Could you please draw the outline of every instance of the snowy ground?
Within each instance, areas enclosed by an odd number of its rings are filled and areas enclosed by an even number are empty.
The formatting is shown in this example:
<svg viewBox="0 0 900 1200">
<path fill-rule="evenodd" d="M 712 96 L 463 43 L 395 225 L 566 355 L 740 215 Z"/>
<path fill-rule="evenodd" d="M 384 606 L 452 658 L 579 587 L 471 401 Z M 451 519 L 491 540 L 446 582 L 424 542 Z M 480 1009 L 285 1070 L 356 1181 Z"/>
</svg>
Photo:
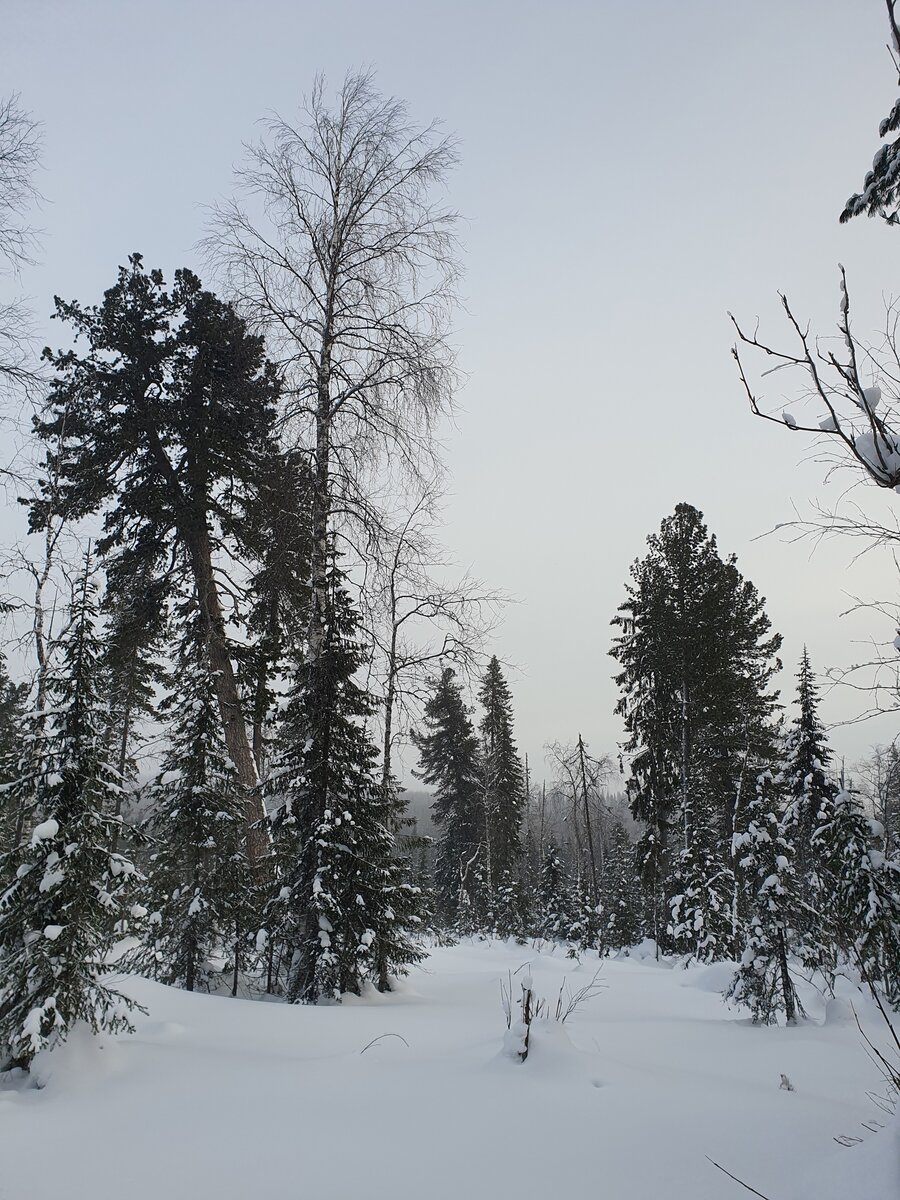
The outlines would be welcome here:
<svg viewBox="0 0 900 1200">
<path fill-rule="evenodd" d="M 537 992 L 554 1000 L 565 975 L 574 988 L 590 980 L 598 964 L 509 944 L 465 944 L 435 951 L 394 996 L 373 996 L 338 1007 L 303 1008 L 179 992 L 140 979 L 127 985 L 148 1011 L 132 1036 L 102 1043 L 78 1036 L 38 1065 L 44 1088 L 0 1091 L 0 1200 L 239 1200 L 262 1195 L 330 1200 L 370 1197 L 380 1200 L 558 1200 L 591 1196 L 611 1200 L 725 1200 L 750 1195 L 707 1162 L 708 1155 L 774 1200 L 896 1200 L 900 1192 L 900 1125 L 870 1133 L 860 1122 L 888 1121 L 865 1093 L 883 1090 L 843 999 L 824 1006 L 813 991 L 805 994 L 812 1019 L 796 1029 L 754 1027 L 724 1006 L 716 989 L 728 984 L 728 967 L 676 969 L 650 961 L 605 961 L 600 974 L 607 987 L 564 1024 L 538 1026 L 526 1064 L 504 1057 L 499 980 L 528 960 Z M 882 1036 L 866 999 L 850 992 L 872 1034 Z M 864 1137 L 854 1148 L 842 1148 L 833 1139 L 841 1134 Z M 796 1090 L 779 1089 L 783 1072 Z"/>
</svg>

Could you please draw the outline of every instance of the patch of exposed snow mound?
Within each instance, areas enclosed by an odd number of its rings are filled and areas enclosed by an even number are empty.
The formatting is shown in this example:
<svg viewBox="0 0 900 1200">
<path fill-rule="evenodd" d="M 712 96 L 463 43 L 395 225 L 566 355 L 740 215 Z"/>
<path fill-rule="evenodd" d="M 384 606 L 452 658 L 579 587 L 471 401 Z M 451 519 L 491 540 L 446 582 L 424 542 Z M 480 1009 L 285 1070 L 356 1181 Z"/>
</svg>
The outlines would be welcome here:
<svg viewBox="0 0 900 1200">
<path fill-rule="evenodd" d="M 718 994 L 724 994 L 729 988 L 738 968 L 738 963 L 729 961 L 721 961 L 705 965 L 691 967 L 686 971 L 682 982 L 682 986 L 696 989 L 703 992 Z"/>
</svg>

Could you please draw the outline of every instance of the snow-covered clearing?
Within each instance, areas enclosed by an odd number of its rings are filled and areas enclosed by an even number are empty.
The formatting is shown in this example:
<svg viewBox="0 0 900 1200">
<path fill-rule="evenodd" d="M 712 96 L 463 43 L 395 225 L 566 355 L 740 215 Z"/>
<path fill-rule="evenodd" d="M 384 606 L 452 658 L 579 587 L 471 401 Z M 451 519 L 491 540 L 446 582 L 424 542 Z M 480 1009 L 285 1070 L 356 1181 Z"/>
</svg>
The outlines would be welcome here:
<svg viewBox="0 0 900 1200">
<path fill-rule="evenodd" d="M 825 1008 L 814 991 L 802 989 L 811 1019 L 796 1029 L 755 1027 L 725 1007 L 716 989 L 728 984 L 728 965 L 684 970 L 636 959 L 603 962 L 604 988 L 565 1023 L 536 1026 L 527 1063 L 504 1057 L 500 979 L 530 961 L 535 991 L 554 1001 L 564 975 L 575 988 L 591 980 L 598 962 L 511 944 L 465 943 L 435 952 L 395 993 L 318 1009 L 184 993 L 139 979 L 125 984 L 149 1011 L 136 1019 L 136 1034 L 113 1041 L 79 1036 L 35 1065 L 45 1087 L 0 1092 L 0 1197 L 4 1200 L 238 1200 L 265 1195 L 332 1200 L 368 1197 L 390 1200 L 547 1200 L 593 1196 L 609 1200 L 720 1200 L 749 1195 L 706 1161 L 709 1155 L 774 1200 L 896 1200 L 900 1190 L 898 1125 L 871 1134 L 860 1122 L 888 1121 L 865 1094 L 883 1090 L 843 998 Z M 881 1039 L 879 1026 L 865 997 L 849 990 L 868 1029 Z M 863 1143 L 844 1149 L 833 1140 L 838 1135 L 862 1135 Z M 784 1073 L 796 1090 L 779 1087 Z"/>
</svg>

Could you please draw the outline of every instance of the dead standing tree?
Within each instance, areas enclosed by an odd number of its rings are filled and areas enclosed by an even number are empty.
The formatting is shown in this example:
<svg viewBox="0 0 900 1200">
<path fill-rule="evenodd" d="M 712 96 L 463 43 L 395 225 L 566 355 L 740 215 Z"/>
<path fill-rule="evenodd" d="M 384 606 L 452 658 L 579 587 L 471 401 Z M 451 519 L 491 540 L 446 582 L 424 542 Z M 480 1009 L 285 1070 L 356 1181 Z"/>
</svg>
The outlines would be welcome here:
<svg viewBox="0 0 900 1200">
<path fill-rule="evenodd" d="M 327 105 L 323 79 L 318 79 L 297 126 L 277 116 L 266 124 L 267 138 L 249 147 L 247 164 L 238 173 L 240 198 L 217 206 L 207 247 L 240 305 L 264 327 L 281 364 L 286 386 L 285 419 L 299 442 L 312 449 L 311 599 L 307 654 L 313 667 L 321 657 L 327 618 L 329 548 L 334 534 L 355 526 L 378 548 L 380 518 L 371 487 L 373 468 L 389 456 L 394 471 L 416 479 L 431 476 L 435 462 L 433 424 L 450 409 L 453 374 L 447 335 L 455 275 L 454 214 L 431 201 L 456 159 L 455 145 L 432 125 L 422 129 L 411 126 L 403 103 L 379 96 L 369 75 L 348 75 L 332 108 Z"/>
<path fill-rule="evenodd" d="M 547 746 L 548 758 L 555 769 L 558 789 L 562 795 L 567 796 L 570 804 L 575 847 L 580 873 L 583 867 L 588 871 L 591 903 L 595 906 L 600 903 L 605 890 L 606 846 L 608 835 L 608 815 L 603 784 L 613 768 L 608 755 L 597 759 L 589 755 L 580 733 L 575 745 L 554 743 Z"/>
</svg>

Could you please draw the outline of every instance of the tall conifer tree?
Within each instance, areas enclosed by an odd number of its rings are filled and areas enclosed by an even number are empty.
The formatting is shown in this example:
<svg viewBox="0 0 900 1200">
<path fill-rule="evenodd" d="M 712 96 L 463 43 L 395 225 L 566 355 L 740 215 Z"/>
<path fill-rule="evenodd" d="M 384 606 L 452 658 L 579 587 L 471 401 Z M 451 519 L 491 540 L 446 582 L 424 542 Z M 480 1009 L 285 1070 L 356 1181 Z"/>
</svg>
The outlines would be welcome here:
<svg viewBox="0 0 900 1200">
<path fill-rule="evenodd" d="M 413 737 L 420 756 L 422 780 L 435 791 L 432 812 L 438 831 L 435 865 L 435 881 L 441 903 L 450 919 L 456 919 L 462 908 L 482 907 L 482 898 L 476 895 L 483 823 L 479 801 L 478 741 L 453 668 L 443 669 L 424 710 L 423 729 Z"/>
<path fill-rule="evenodd" d="M 494 899 L 502 885 L 507 890 L 518 879 L 522 849 L 521 841 L 525 799 L 523 767 L 514 741 L 512 697 L 498 660 L 495 655 L 489 662 L 479 690 L 479 700 L 485 711 L 479 726 L 480 738 L 480 772 L 481 800 L 484 817 L 485 872 L 488 889 Z"/>
<path fill-rule="evenodd" d="M 683 502 L 648 540 L 648 555 L 633 565 L 627 598 L 613 622 L 620 630 L 612 651 L 621 668 L 616 680 L 622 694 L 616 710 L 625 721 L 630 767 L 628 789 L 633 815 L 645 825 L 639 851 L 648 899 L 649 930 L 657 940 L 666 939 L 671 896 L 718 897 L 722 863 L 728 859 L 738 793 L 738 780 L 750 765 L 770 762 L 773 736 L 772 720 L 777 696 L 769 691 L 781 638 L 773 634 L 760 596 L 738 570 L 734 556 L 723 560 L 697 509 Z"/>
<path fill-rule="evenodd" d="M 140 254 L 133 254 L 97 307 L 56 300 L 57 316 L 68 323 L 86 350 L 44 351 L 56 372 L 45 411 L 35 421 L 36 433 L 52 447 L 47 459 L 54 483 L 31 507 L 31 527 L 42 530 L 55 516 L 75 520 L 100 513 L 105 529 L 96 547 L 101 557 L 115 560 L 110 580 L 128 581 L 140 574 L 171 586 L 190 580 L 209 648 L 224 735 L 247 796 L 247 849 L 253 859 L 266 851 L 256 784 L 257 776 L 236 676 L 222 594 L 221 555 L 233 552 L 246 533 L 246 497 L 255 494 L 261 468 L 274 454 L 275 405 L 281 388 L 273 365 L 265 360 L 263 343 L 230 306 L 205 289 L 192 271 L 178 270 L 169 289 L 160 270 L 146 271 Z"/>
<path fill-rule="evenodd" d="M 386 969 L 398 975 L 423 956 L 414 937 L 421 923 L 417 909 L 418 890 L 409 880 L 409 865 L 395 853 L 396 788 L 383 786 L 377 775 L 378 752 L 365 724 L 375 713 L 376 701 L 356 680 L 366 658 L 358 639 L 359 621 L 332 555 L 324 645 L 320 653 L 299 663 L 279 734 L 279 747 L 268 786 L 275 803 L 275 850 L 279 866 L 279 891 L 269 910 L 269 929 L 286 946 L 288 967 L 286 994 L 291 1003 L 338 999 L 343 992 L 359 992 L 366 980 L 382 981 Z"/>
<path fill-rule="evenodd" d="M 801 903 L 800 925 L 811 933 L 824 900 L 822 872 L 814 832 L 831 820 L 834 800 L 838 790 L 826 772 L 832 757 L 824 727 L 818 717 L 818 698 L 808 653 L 804 646 L 798 675 L 797 702 L 799 709 L 786 738 L 781 773 L 785 782 L 787 804 L 784 820 L 796 850 L 796 869 Z"/>
</svg>

